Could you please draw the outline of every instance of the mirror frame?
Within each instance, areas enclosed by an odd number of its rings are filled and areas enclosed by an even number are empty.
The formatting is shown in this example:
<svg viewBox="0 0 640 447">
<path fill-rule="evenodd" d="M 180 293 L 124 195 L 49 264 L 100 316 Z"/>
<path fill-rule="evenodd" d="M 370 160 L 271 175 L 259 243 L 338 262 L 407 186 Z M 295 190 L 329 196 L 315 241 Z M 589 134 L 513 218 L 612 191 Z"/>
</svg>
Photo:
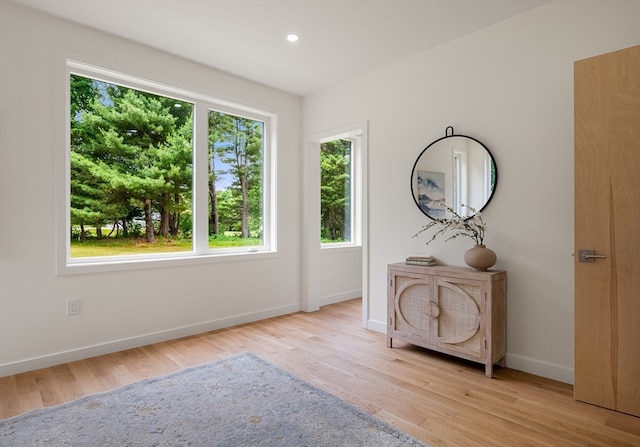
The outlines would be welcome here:
<svg viewBox="0 0 640 447">
<path fill-rule="evenodd" d="M 482 212 L 491 201 L 497 188 L 498 180 L 498 171 L 497 164 L 493 155 L 486 145 L 474 137 L 460 134 L 454 134 L 454 130 L 452 126 L 448 126 L 445 131 L 445 136 L 435 140 L 421 151 L 413 165 L 410 178 L 411 193 L 415 204 L 422 214 L 433 220 L 438 220 L 438 218 L 429 215 L 419 204 L 417 192 L 414 186 L 414 179 L 416 175 L 416 169 L 424 153 L 438 143 L 449 138 L 458 137 L 466 138 L 480 145 L 487 153 L 491 160 L 495 174 L 493 188 L 488 197 L 482 206 L 476 209 L 476 212 Z M 474 216 L 468 216 L 468 220 Z"/>
</svg>

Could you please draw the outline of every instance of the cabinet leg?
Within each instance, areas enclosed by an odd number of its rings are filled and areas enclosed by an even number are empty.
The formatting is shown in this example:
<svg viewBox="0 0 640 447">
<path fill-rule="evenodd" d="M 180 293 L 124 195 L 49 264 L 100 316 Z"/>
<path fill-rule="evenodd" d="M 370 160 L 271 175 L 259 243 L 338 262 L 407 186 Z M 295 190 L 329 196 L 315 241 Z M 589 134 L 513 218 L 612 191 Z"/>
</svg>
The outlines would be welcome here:
<svg viewBox="0 0 640 447">
<path fill-rule="evenodd" d="M 387 346 L 388 348 L 392 348 L 393 347 L 392 344 L 392 338 L 388 337 L 387 338 Z"/>
<path fill-rule="evenodd" d="M 485 366 L 485 376 L 492 379 L 493 365 L 492 363 L 487 363 Z"/>
</svg>

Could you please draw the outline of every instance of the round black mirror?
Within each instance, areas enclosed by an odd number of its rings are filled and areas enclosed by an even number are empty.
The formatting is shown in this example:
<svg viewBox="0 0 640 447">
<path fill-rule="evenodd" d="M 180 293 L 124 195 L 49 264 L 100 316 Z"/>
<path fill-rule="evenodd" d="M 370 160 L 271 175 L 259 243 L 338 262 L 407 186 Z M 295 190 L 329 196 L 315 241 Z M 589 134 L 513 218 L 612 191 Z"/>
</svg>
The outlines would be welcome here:
<svg viewBox="0 0 640 447">
<path fill-rule="evenodd" d="M 495 191 L 498 175 L 495 160 L 487 147 L 475 138 L 463 135 L 454 135 L 452 126 L 448 126 L 445 132 L 445 136 L 433 142 L 422 151 L 414 164 L 411 176 L 411 187 L 413 199 L 420 210 L 428 217 L 435 220 L 446 217 L 446 208 L 451 208 L 462 217 L 471 217 L 473 213 L 470 208 L 478 212 L 484 209 L 491 199 Z"/>
</svg>

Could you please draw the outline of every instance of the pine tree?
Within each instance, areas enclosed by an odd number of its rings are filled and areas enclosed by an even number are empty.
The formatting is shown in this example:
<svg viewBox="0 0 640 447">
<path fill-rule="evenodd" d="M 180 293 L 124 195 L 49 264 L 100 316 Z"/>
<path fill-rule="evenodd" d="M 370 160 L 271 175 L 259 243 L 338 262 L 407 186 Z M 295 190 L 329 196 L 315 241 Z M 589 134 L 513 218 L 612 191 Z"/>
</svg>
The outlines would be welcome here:
<svg viewBox="0 0 640 447">
<path fill-rule="evenodd" d="M 249 238 L 251 229 L 258 231 L 262 226 L 262 198 L 263 138 L 264 126 L 262 122 L 218 112 L 210 112 L 210 143 L 213 150 L 213 155 L 227 169 L 219 169 L 216 175 L 230 174 L 232 180 L 229 192 L 222 194 L 217 194 L 217 207 L 211 211 L 219 214 L 217 219 L 229 221 L 230 215 L 222 217 L 218 211 L 223 206 L 234 216 L 235 222 L 233 226 L 237 226 L 242 238 Z M 220 199 L 224 199 L 228 202 L 221 206 Z"/>
<path fill-rule="evenodd" d="M 351 236 L 349 232 L 350 228 L 350 191 L 351 143 L 346 140 L 335 140 L 321 144 L 321 232 L 323 237 L 330 240 L 350 240 Z"/>
<path fill-rule="evenodd" d="M 192 108 L 190 104 L 155 95 L 94 80 L 94 98 L 90 108 L 72 116 L 71 192 L 72 224 L 87 223 L 84 219 L 94 219 L 93 223 L 109 221 L 122 223 L 124 229 L 134 219 L 144 218 L 146 240 L 151 243 L 154 239 L 154 216 L 159 214 L 158 232 L 164 236 L 176 233 L 179 225 L 179 214 L 191 206 L 192 170 Z"/>
</svg>

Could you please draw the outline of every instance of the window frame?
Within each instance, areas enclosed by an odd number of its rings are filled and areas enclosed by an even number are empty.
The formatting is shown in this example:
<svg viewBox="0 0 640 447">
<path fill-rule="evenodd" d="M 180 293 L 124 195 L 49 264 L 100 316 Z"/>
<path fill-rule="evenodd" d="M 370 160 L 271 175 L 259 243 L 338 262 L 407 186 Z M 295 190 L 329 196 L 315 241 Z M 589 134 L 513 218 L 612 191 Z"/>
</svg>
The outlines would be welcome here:
<svg viewBox="0 0 640 447">
<path fill-rule="evenodd" d="M 56 155 L 56 174 L 57 178 L 56 195 L 56 271 L 57 275 L 150 268 L 210 262 L 221 262 L 258 257 L 273 256 L 277 254 L 275 197 L 276 191 L 275 175 L 277 115 L 273 113 L 145 79 L 88 64 L 65 58 L 63 107 L 58 107 L 65 122 L 55 127 L 64 129 L 64 136 L 58 138 L 60 147 Z M 192 200 L 193 214 L 192 251 L 79 258 L 71 258 L 70 253 L 70 119 L 70 74 L 78 75 L 183 101 L 193 104 L 193 161 Z M 264 228 L 262 246 L 223 248 L 210 248 L 208 229 L 208 149 L 208 110 L 212 110 L 258 121 L 264 122 L 263 149 L 263 176 L 262 180 L 263 196 L 263 222 Z"/>
</svg>

